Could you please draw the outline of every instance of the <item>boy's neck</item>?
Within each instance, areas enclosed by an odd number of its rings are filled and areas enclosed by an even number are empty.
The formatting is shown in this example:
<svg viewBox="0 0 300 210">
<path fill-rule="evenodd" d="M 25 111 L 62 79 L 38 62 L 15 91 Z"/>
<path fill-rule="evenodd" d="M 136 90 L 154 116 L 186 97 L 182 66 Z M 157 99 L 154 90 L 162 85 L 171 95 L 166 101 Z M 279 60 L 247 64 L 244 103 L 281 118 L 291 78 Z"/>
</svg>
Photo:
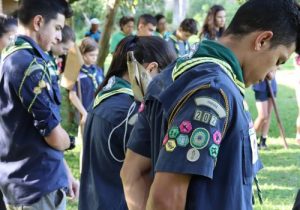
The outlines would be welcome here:
<svg viewBox="0 0 300 210">
<path fill-rule="evenodd" d="M 34 40 L 37 44 L 37 33 L 29 28 L 21 24 L 19 24 L 18 29 L 18 34 L 21 35 L 27 36 Z"/>
</svg>

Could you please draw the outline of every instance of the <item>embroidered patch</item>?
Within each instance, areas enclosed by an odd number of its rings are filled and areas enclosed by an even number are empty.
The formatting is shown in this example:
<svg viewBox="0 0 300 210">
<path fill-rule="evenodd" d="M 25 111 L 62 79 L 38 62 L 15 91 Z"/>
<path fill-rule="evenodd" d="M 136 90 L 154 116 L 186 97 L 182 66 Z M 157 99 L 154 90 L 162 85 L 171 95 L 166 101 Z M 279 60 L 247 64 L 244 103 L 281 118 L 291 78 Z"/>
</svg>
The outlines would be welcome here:
<svg viewBox="0 0 300 210">
<path fill-rule="evenodd" d="M 198 128 L 194 130 L 191 136 L 190 141 L 191 146 L 197 149 L 202 149 L 206 147 L 209 141 L 210 137 L 210 135 L 208 131 L 204 128 Z"/>
<path fill-rule="evenodd" d="M 210 156 L 214 158 L 215 159 L 216 159 L 219 151 L 219 147 L 215 144 L 212 144 L 209 149 Z"/>
<path fill-rule="evenodd" d="M 139 113 L 144 111 L 145 105 L 143 101 L 140 105 L 139 109 L 138 110 Z"/>
<path fill-rule="evenodd" d="M 196 148 L 192 148 L 188 150 L 187 155 L 187 157 L 186 155 L 188 161 L 193 162 L 197 161 L 200 157 L 200 153 L 199 150 L 195 149 Z"/>
<path fill-rule="evenodd" d="M 218 121 L 218 117 L 213 114 L 212 114 L 208 112 L 197 109 L 195 110 L 197 111 L 195 111 L 193 119 L 200 122 L 208 124 L 215 127 Z"/>
<path fill-rule="evenodd" d="M 180 132 L 186 134 L 190 133 L 192 129 L 192 125 L 190 121 L 184 121 L 180 124 L 179 129 L 180 127 Z"/>
<path fill-rule="evenodd" d="M 44 80 L 40 80 L 42 81 L 39 81 L 39 85 L 37 85 L 41 88 L 45 88 L 47 85 L 45 81 Z"/>
<path fill-rule="evenodd" d="M 213 135 L 213 140 L 215 144 L 219 145 L 221 143 L 222 137 L 220 131 L 215 131 L 215 133 Z"/>
<path fill-rule="evenodd" d="M 167 143 L 168 139 L 168 134 L 166 134 L 163 140 L 163 143 L 161 144 L 165 145 Z"/>
<path fill-rule="evenodd" d="M 179 134 L 180 132 L 178 127 L 177 126 L 173 126 L 173 128 L 172 126 L 168 133 L 169 134 L 169 138 L 173 139 L 177 139 L 176 138 Z"/>
<path fill-rule="evenodd" d="M 194 99 L 197 106 L 205 106 L 210 108 L 216 112 L 218 114 L 219 118 L 223 118 L 226 117 L 226 113 L 225 109 L 220 103 L 213 99 L 208 97 L 198 97 Z"/>
<path fill-rule="evenodd" d="M 33 91 L 36 95 L 41 93 L 41 89 L 38 85 L 37 87 L 35 87 Z"/>
<path fill-rule="evenodd" d="M 112 77 L 108 80 L 107 85 L 106 84 L 103 88 L 103 90 L 110 90 L 115 83 L 116 82 L 115 77 L 114 75 L 113 77 Z"/>
<path fill-rule="evenodd" d="M 166 144 L 165 147 L 167 152 L 173 152 L 176 147 L 176 143 L 174 139 L 169 139 Z"/>
<path fill-rule="evenodd" d="M 189 136 L 185 134 L 180 134 L 176 139 L 177 145 L 182 147 L 186 147 L 189 143 Z"/>
</svg>

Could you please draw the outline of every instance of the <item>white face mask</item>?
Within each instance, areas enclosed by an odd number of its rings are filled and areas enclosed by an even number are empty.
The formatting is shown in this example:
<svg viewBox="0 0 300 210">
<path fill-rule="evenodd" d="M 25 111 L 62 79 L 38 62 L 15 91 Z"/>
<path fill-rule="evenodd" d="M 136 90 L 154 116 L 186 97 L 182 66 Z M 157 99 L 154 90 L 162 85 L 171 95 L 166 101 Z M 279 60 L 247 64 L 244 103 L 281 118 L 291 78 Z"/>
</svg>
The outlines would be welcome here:
<svg viewBox="0 0 300 210">
<path fill-rule="evenodd" d="M 146 92 L 148 86 L 152 79 L 152 78 L 149 72 L 135 59 L 133 51 L 129 51 L 127 54 L 127 62 L 129 77 L 133 92 L 136 100 L 142 102 Z"/>
</svg>

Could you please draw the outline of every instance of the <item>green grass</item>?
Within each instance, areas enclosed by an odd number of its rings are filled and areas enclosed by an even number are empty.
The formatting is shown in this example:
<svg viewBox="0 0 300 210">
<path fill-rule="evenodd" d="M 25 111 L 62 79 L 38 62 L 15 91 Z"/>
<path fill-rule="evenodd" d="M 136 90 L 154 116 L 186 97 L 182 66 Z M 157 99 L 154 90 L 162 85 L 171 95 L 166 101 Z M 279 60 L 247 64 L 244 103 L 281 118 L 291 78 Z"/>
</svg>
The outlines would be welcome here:
<svg viewBox="0 0 300 210">
<path fill-rule="evenodd" d="M 260 151 L 260 156 L 264 165 L 264 169 L 260 171 L 258 178 L 260 182 L 264 203 L 261 206 L 258 201 L 255 186 L 253 186 L 255 193 L 256 203 L 254 207 L 255 210 L 291 210 L 297 190 L 300 188 L 300 147 L 295 144 L 295 135 L 296 129 L 295 125 L 297 114 L 297 108 L 294 90 L 287 86 L 279 84 L 277 102 L 279 111 L 286 134 L 289 145 L 289 149 L 287 150 L 283 148 L 281 139 L 274 115 L 273 114 L 271 124 L 268 141 L 269 149 Z M 76 178 L 79 178 L 79 148 L 77 148 L 73 151 L 67 152 L 65 156 Z M 249 88 L 246 92 L 246 98 L 254 120 L 257 115 L 253 91 Z M 77 202 L 68 201 L 68 210 L 77 210 Z M 73 133 L 76 133 L 74 123 L 69 123 L 64 122 L 63 125 L 68 125 L 68 129 Z M 63 112 L 66 116 L 66 106 L 63 106 Z"/>
</svg>

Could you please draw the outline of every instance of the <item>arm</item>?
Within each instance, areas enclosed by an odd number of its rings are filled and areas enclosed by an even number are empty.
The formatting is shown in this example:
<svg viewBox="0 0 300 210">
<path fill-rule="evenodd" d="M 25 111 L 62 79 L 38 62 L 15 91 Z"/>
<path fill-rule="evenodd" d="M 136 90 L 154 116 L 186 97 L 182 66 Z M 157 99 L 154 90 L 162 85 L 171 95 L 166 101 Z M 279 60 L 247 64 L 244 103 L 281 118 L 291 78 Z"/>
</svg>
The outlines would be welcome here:
<svg viewBox="0 0 300 210">
<path fill-rule="evenodd" d="M 150 193 L 147 204 L 147 210 L 164 210 L 168 209 L 177 210 L 183 210 L 185 209 L 187 190 L 190 182 L 191 176 L 189 175 L 177 174 L 161 172 L 157 172 L 155 176 L 154 181 L 151 187 Z"/>
<path fill-rule="evenodd" d="M 64 163 L 66 168 L 68 179 L 69 184 L 68 191 L 69 189 L 68 194 L 68 196 L 72 199 L 77 199 L 79 196 L 79 184 L 78 180 L 76 180 L 72 174 L 72 173 L 65 159 L 64 158 Z"/>
<path fill-rule="evenodd" d="M 59 124 L 53 129 L 52 130 L 49 135 L 44 137 L 48 145 L 53 148 L 59 150 L 63 151 L 69 148 L 70 146 L 70 141 L 69 136 L 66 131 L 62 128 L 60 124 Z"/>
<path fill-rule="evenodd" d="M 145 209 L 150 187 L 152 180 L 149 174 L 151 167 L 151 163 L 150 159 L 136 153 L 129 149 L 128 148 L 126 155 L 125 161 L 121 170 L 121 177 L 123 185 L 127 205 L 130 210 L 141 210 Z"/>
<path fill-rule="evenodd" d="M 72 89 L 69 93 L 69 98 L 72 103 L 79 112 L 80 112 L 81 116 L 81 120 L 80 124 L 84 124 L 86 120 L 87 116 L 87 112 L 83 106 L 83 105 L 77 95 L 75 91 L 73 90 Z"/>
</svg>

